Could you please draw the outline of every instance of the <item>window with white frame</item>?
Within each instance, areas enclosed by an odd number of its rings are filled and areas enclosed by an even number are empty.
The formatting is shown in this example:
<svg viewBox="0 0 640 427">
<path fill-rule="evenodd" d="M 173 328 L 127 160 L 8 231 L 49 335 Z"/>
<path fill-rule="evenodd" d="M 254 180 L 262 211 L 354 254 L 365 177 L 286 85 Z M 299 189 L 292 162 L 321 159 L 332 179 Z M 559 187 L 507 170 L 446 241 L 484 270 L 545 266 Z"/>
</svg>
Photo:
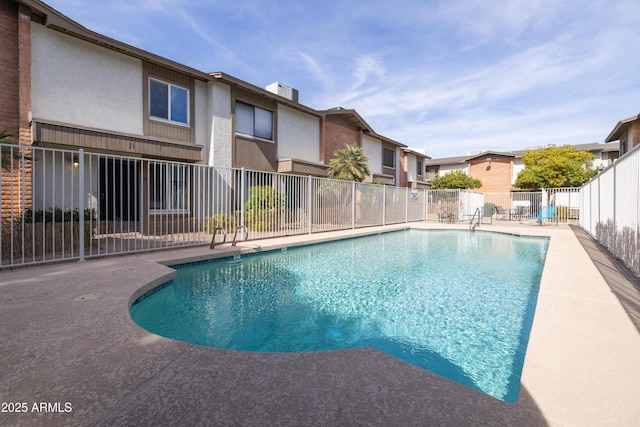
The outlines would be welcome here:
<svg viewBox="0 0 640 427">
<path fill-rule="evenodd" d="M 384 148 L 383 151 L 383 167 L 390 168 L 395 168 L 395 151 L 390 149 Z"/>
<path fill-rule="evenodd" d="M 422 176 L 423 174 L 423 168 L 422 161 L 417 161 L 417 174 L 418 176 Z"/>
<path fill-rule="evenodd" d="M 273 112 L 238 101 L 236 104 L 235 114 L 236 126 L 236 132 L 268 140 L 273 140 Z"/>
<path fill-rule="evenodd" d="M 185 165 L 175 165 L 167 163 L 156 163 L 149 166 L 149 192 L 150 204 L 149 209 L 153 211 L 188 211 L 188 198 L 189 180 L 188 167 Z"/>
<path fill-rule="evenodd" d="M 156 119 L 165 120 L 171 122 L 188 125 L 189 123 L 189 90 L 185 88 L 151 78 L 149 80 L 149 113 L 151 118 Z"/>
</svg>

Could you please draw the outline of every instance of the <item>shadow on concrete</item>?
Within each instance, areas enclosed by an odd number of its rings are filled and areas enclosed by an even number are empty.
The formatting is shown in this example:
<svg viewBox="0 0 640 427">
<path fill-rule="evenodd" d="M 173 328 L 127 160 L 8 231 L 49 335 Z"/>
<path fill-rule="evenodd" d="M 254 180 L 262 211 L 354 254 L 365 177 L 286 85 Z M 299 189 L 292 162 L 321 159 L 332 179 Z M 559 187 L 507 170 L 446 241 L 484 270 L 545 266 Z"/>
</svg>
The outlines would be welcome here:
<svg viewBox="0 0 640 427">
<path fill-rule="evenodd" d="M 589 256 L 607 283 L 622 305 L 628 315 L 640 333 L 640 279 L 636 276 L 619 260 L 614 257 L 611 253 L 579 226 L 571 225 L 570 227 Z"/>
<path fill-rule="evenodd" d="M 547 422 L 526 390 L 521 390 L 517 405 L 512 405 L 452 382 L 373 349 L 363 349 L 310 353 L 252 353 L 194 347 L 176 363 L 95 420 L 95 425 L 207 425 L 357 426 L 476 426 L 481 425 L 512 426 L 548 426 Z"/>
</svg>

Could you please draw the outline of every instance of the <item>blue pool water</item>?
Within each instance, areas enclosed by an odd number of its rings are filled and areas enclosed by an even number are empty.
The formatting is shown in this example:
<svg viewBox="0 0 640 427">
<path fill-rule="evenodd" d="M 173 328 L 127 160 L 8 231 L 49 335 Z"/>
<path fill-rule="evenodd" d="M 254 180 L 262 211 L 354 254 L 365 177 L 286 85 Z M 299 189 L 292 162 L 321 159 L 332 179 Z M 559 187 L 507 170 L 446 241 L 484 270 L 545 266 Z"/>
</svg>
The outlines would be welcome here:
<svg viewBox="0 0 640 427">
<path fill-rule="evenodd" d="M 523 362 L 535 308 L 548 240 L 541 238 L 527 238 L 487 232 L 409 230 L 295 248 L 177 268 L 177 277 L 168 285 L 139 299 L 131 308 L 132 319 L 142 327 L 161 336 L 207 346 L 250 351 L 287 352 L 373 347 L 418 366 L 513 404 L 517 399 Z"/>
</svg>

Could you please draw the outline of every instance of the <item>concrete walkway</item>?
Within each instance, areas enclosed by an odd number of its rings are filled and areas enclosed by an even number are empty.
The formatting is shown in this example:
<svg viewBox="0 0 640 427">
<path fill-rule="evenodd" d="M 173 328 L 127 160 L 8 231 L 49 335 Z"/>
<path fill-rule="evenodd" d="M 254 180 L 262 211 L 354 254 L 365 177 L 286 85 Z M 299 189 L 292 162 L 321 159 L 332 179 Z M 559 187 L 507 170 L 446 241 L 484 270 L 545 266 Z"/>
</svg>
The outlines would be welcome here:
<svg viewBox="0 0 640 427">
<path fill-rule="evenodd" d="M 267 249 L 306 242 L 406 227 L 406 225 L 248 242 L 241 247 L 220 246 L 214 250 L 194 248 L 0 272 L 0 426 L 47 426 L 70 425 L 128 426 L 231 425 L 351 426 L 360 425 L 388 426 L 463 425 L 534 426 L 635 426 L 640 418 L 640 335 L 632 320 L 634 307 L 640 307 L 637 288 L 587 236 L 574 233 L 568 226 L 537 227 L 498 222 L 480 229 L 551 236 L 534 322 L 522 374 L 520 395 L 515 405 L 505 403 L 369 348 L 311 353 L 253 353 L 206 348 L 158 337 L 139 328 L 129 317 L 128 306 L 140 293 L 172 278 L 175 272 L 163 264 Z M 627 312 L 601 273 L 616 277 Z M 425 223 L 410 226 L 432 228 L 444 225 Z M 599 257 L 594 262 L 581 242 Z"/>
</svg>

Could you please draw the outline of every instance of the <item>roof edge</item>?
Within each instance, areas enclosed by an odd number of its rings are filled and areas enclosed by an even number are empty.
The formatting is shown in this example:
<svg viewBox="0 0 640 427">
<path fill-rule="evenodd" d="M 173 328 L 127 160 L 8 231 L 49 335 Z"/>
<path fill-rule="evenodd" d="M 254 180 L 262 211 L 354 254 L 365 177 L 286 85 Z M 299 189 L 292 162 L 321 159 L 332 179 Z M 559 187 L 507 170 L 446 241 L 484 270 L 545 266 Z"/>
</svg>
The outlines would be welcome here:
<svg viewBox="0 0 640 427">
<path fill-rule="evenodd" d="M 619 121 L 614 128 L 606 138 L 604 142 L 607 143 L 619 140 L 621 136 L 624 132 L 632 123 L 640 118 L 640 114 L 636 115 Z"/>
<path fill-rule="evenodd" d="M 50 6 L 38 0 L 15 0 L 16 2 L 29 8 L 34 13 L 42 18 L 44 26 L 68 35 L 94 44 L 114 51 L 134 57 L 141 60 L 151 62 L 184 73 L 203 81 L 207 81 L 210 79 L 208 74 L 185 65 L 124 43 L 90 30 L 66 16 Z"/>
</svg>

